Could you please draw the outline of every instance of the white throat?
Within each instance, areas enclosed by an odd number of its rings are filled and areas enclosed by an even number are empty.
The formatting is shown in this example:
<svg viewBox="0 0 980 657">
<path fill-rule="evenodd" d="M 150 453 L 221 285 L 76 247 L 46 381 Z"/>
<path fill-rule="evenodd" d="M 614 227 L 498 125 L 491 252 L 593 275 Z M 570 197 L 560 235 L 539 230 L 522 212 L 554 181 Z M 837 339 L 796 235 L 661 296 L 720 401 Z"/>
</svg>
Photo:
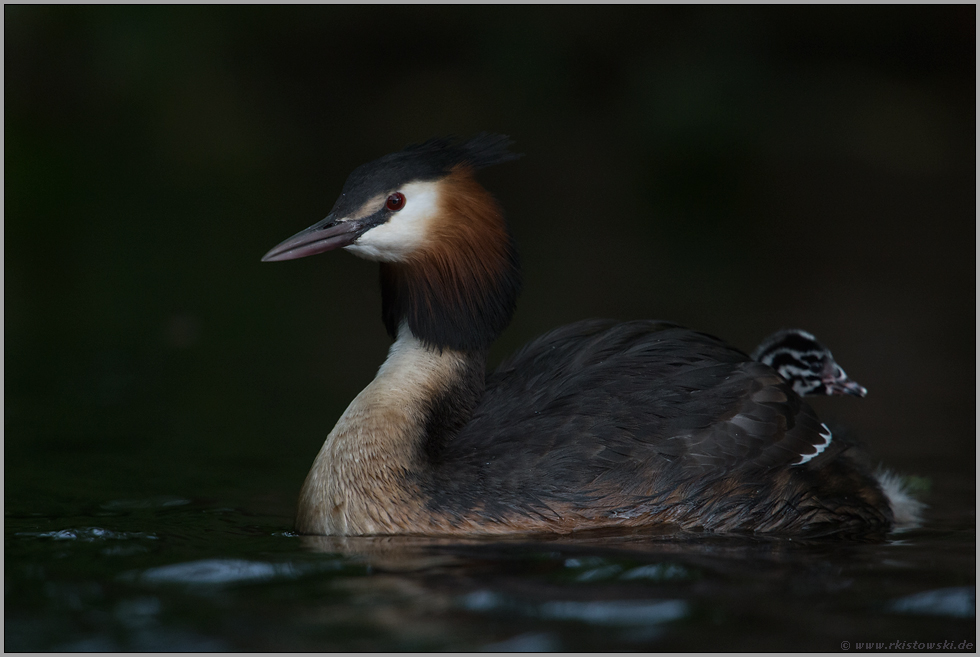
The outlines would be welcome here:
<svg viewBox="0 0 980 657">
<path fill-rule="evenodd" d="M 419 250 L 431 239 L 433 224 L 440 211 L 440 190 L 438 182 L 414 182 L 402 186 L 399 190 L 405 197 L 405 205 L 403 209 L 392 214 L 388 221 L 368 231 L 344 249 L 360 257 L 370 260 L 385 262 L 397 262 L 406 260 L 411 254 Z"/>
<path fill-rule="evenodd" d="M 391 508 L 405 509 L 404 502 L 418 497 L 410 476 L 422 465 L 419 460 L 419 444 L 424 437 L 428 401 L 446 387 L 465 365 L 462 354 L 444 348 L 441 352 L 425 347 L 403 323 L 385 361 L 374 379 L 348 406 L 329 435 L 316 458 L 300 494 L 297 527 L 300 532 L 331 535 L 388 533 L 410 530 L 425 519 L 394 516 Z"/>
</svg>

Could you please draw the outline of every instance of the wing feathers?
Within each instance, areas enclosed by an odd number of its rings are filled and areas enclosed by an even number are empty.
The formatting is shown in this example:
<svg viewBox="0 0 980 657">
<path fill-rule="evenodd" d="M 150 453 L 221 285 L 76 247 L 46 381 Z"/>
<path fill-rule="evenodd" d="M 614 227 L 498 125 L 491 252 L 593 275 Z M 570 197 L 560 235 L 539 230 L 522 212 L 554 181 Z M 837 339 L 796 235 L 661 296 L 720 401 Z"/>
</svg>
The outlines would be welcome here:
<svg viewBox="0 0 980 657">
<path fill-rule="evenodd" d="M 447 446 L 441 460 L 447 476 L 440 486 L 453 488 L 452 482 L 466 477 L 483 481 L 499 495 L 501 503 L 524 504 L 531 498 L 539 512 L 551 512 L 540 500 L 572 498 L 578 503 L 601 496 L 606 481 L 642 488 L 648 493 L 672 489 L 671 484 L 738 471 L 765 470 L 812 462 L 829 433 L 813 412 L 771 369 L 715 338 L 663 322 L 591 320 L 562 327 L 530 343 L 506 361 L 488 378 L 486 392 L 471 420 Z"/>
</svg>

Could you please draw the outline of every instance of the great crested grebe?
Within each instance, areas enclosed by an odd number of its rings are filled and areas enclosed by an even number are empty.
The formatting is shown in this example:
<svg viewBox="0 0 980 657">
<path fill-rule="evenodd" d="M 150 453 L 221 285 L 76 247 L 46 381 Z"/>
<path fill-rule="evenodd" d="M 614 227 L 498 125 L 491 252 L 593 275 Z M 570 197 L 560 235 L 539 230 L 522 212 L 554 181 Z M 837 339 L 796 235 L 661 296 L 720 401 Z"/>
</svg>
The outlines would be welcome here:
<svg viewBox="0 0 980 657">
<path fill-rule="evenodd" d="M 588 320 L 558 328 L 531 342 L 486 375 L 487 348 L 511 320 L 520 285 L 519 263 L 512 239 L 495 199 L 473 178 L 475 170 L 514 159 L 507 137 L 483 134 L 468 141 L 434 139 L 355 168 L 328 216 L 267 252 L 263 261 L 289 260 L 340 248 L 380 263 L 382 317 L 393 344 L 375 379 L 353 400 L 326 439 L 301 489 L 296 526 L 301 533 L 331 535 L 564 533 L 585 529 L 665 524 L 684 529 L 818 534 L 886 531 L 893 526 L 900 495 L 890 499 L 876 476 L 863 467 L 776 371 L 714 337 L 667 322 Z"/>
<path fill-rule="evenodd" d="M 752 352 L 752 359 L 771 367 L 786 380 L 800 397 L 823 395 L 850 395 L 864 397 L 867 393 L 867 389 L 848 377 L 834 359 L 829 349 L 817 340 L 814 335 L 800 329 L 784 329 L 769 336 Z"/>
</svg>

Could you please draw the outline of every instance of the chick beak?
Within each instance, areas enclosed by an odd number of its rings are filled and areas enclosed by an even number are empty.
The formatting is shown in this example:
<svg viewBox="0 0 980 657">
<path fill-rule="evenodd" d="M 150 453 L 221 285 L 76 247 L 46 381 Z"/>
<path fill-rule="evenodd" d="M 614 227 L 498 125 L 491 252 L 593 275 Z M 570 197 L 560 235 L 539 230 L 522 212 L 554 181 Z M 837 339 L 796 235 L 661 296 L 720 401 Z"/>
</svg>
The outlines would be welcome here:
<svg viewBox="0 0 980 657">
<path fill-rule="evenodd" d="M 321 221 L 296 234 L 277 245 L 262 257 L 262 262 L 292 260 L 344 247 L 353 243 L 362 233 L 362 223 L 356 220 L 343 220 L 337 219 L 331 214 Z"/>
<path fill-rule="evenodd" d="M 865 397 L 867 393 L 867 389 L 848 377 L 841 367 L 830 361 L 825 365 L 822 380 L 826 388 L 827 394 L 846 395 Z"/>
<path fill-rule="evenodd" d="M 847 379 L 834 381 L 827 384 L 829 390 L 834 394 L 843 394 L 861 397 L 865 397 L 867 393 L 867 389 L 851 379 Z"/>
</svg>

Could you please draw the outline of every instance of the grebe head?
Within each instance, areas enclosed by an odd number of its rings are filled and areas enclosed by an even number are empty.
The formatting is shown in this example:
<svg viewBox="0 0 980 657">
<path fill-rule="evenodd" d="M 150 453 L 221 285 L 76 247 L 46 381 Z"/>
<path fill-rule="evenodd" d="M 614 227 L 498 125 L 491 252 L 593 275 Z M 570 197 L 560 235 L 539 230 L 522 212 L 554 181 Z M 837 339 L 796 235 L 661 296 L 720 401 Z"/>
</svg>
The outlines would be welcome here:
<svg viewBox="0 0 980 657">
<path fill-rule="evenodd" d="M 405 262 L 417 259 L 422 252 L 444 246 L 438 243 L 454 226 L 472 218 L 469 213 L 454 213 L 452 204 L 462 194 L 473 193 L 472 173 L 477 169 L 521 157 L 507 150 L 511 142 L 506 136 L 483 134 L 463 143 L 451 138 L 439 138 L 411 146 L 358 167 L 349 175 L 337 200 L 326 218 L 282 242 L 267 253 L 261 261 L 277 261 L 294 259 L 342 248 L 366 259 L 384 262 Z M 485 197 L 472 201 L 494 204 L 492 198 L 484 191 Z M 457 231 L 466 227 L 457 225 Z"/>
<path fill-rule="evenodd" d="M 777 332 L 762 342 L 752 355 L 753 359 L 774 369 L 790 384 L 799 396 L 816 395 L 851 395 L 863 397 L 867 394 L 867 389 L 850 379 L 834 359 L 829 349 L 816 340 L 812 334 L 798 329 L 790 329 Z"/>
<path fill-rule="evenodd" d="M 262 257 L 263 261 L 290 260 L 342 248 L 358 256 L 381 263 L 383 317 L 390 336 L 395 337 L 401 323 L 406 322 L 414 335 L 429 346 L 465 350 L 485 350 L 511 319 L 520 285 L 517 253 L 497 202 L 473 177 L 475 170 L 521 157 L 508 151 L 510 140 L 506 136 L 482 134 L 464 142 L 449 138 L 432 139 L 360 166 L 350 174 L 328 217 L 279 244 Z"/>
</svg>

